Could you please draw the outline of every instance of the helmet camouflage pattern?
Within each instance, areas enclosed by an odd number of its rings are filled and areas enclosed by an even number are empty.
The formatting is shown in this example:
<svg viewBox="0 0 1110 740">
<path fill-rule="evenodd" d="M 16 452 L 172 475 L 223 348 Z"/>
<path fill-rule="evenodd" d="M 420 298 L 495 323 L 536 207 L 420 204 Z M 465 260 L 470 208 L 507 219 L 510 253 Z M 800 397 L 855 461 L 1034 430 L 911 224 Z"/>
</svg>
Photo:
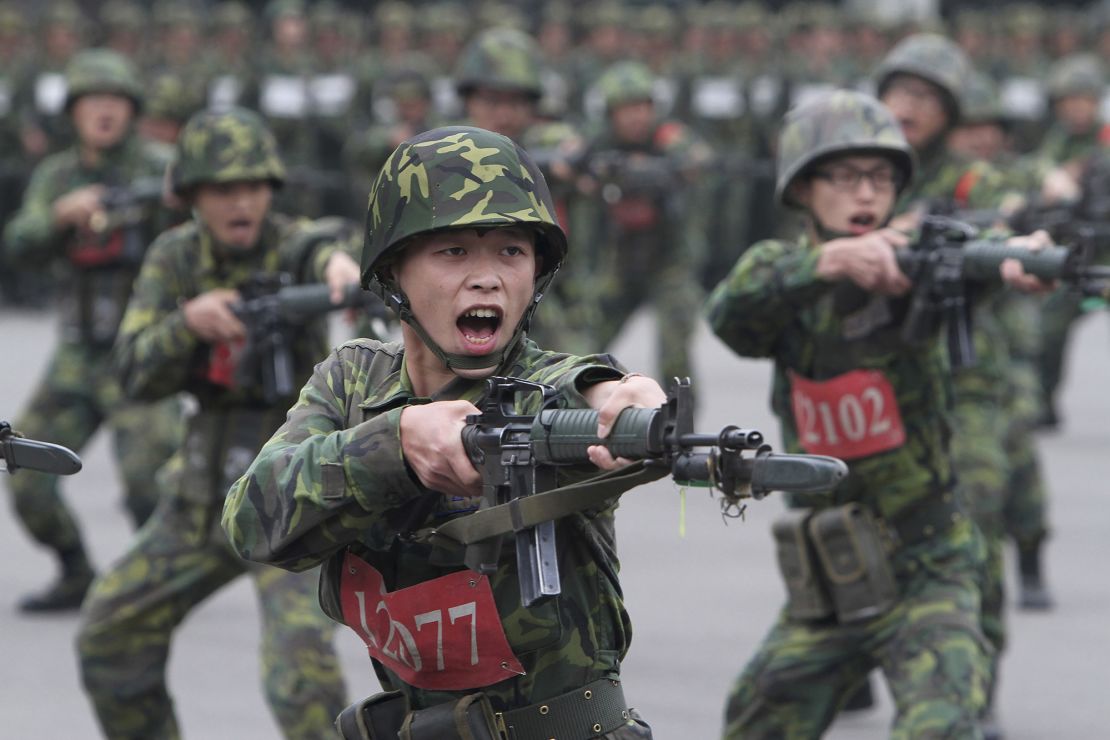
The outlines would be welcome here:
<svg viewBox="0 0 1110 740">
<path fill-rule="evenodd" d="M 494 28 L 481 33 L 470 42 L 461 54 L 456 75 L 456 85 L 460 95 L 465 96 L 480 87 L 525 94 L 538 100 L 542 94 L 541 67 L 541 55 L 536 41 L 528 34 L 512 28 Z"/>
<path fill-rule="evenodd" d="M 274 137 L 258 114 L 244 108 L 234 107 L 224 112 L 202 111 L 192 116 L 181 131 L 176 147 L 171 178 L 173 191 L 181 196 L 198 184 L 266 180 L 279 187 L 285 179 L 285 170 L 279 155 Z"/>
<path fill-rule="evenodd" d="M 654 77 L 650 69 L 642 63 L 633 61 L 623 61 L 610 66 L 601 76 L 596 84 L 602 95 L 606 108 L 610 109 L 623 103 L 653 100 Z"/>
<path fill-rule="evenodd" d="M 1047 94 L 1054 99 L 1067 96 L 1086 96 L 1101 97 L 1105 87 L 1102 63 L 1095 54 L 1085 53 L 1068 56 L 1055 63 L 1049 72 L 1046 87 Z"/>
<path fill-rule="evenodd" d="M 887 85 L 895 76 L 903 74 L 919 77 L 938 86 L 946 94 L 953 125 L 958 121 L 964 83 L 972 68 L 963 50 L 954 42 L 944 36 L 934 33 L 919 33 L 905 38 L 895 46 L 879 64 L 875 74 L 877 94 L 881 98 Z"/>
<path fill-rule="evenodd" d="M 914 157 L 900 127 L 887 108 L 870 95 L 850 90 L 835 90 L 787 112 L 780 132 L 777 161 L 776 199 L 785 206 L 797 206 L 788 193 L 791 183 L 821 159 L 833 154 L 881 154 L 890 158 L 902 173 L 901 186 L 907 184 L 913 175 Z"/>
<path fill-rule="evenodd" d="M 542 174 L 526 152 L 505 136 L 474 127 L 456 126 L 434 129 L 405 141 L 394 151 L 377 176 L 369 198 L 362 266 L 362 285 L 369 289 L 376 278 L 383 284 L 391 279 L 378 270 L 399 245 L 415 235 L 456 227 L 469 228 L 514 225 L 533 226 L 539 233 L 543 260 L 541 276 L 554 274 L 567 252 L 567 239 L 556 219 L 553 201 Z"/>
<path fill-rule="evenodd" d="M 79 52 L 72 58 L 66 68 L 65 77 L 67 88 L 65 106 L 67 111 L 77 98 L 83 95 L 102 93 L 120 95 L 129 99 L 134 103 L 137 109 L 142 107 L 144 89 L 136 69 L 126 57 L 110 49 L 90 49 Z"/>
</svg>

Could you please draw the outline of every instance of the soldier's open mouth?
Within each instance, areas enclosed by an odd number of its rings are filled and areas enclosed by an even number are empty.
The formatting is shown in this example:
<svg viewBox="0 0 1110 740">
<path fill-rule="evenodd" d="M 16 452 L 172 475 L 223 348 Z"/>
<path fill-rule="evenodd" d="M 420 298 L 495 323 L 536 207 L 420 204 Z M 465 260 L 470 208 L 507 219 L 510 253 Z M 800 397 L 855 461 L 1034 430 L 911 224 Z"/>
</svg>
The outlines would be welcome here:
<svg viewBox="0 0 1110 740">
<path fill-rule="evenodd" d="M 877 226 L 878 220 L 874 214 L 862 213 L 851 216 L 849 223 L 851 232 L 856 234 L 865 233 L 873 229 Z"/>
<path fill-rule="evenodd" d="M 502 322 L 501 312 L 498 308 L 486 307 L 476 307 L 466 311 L 457 320 L 456 324 L 464 339 L 468 344 L 478 348 L 492 343 Z"/>
</svg>

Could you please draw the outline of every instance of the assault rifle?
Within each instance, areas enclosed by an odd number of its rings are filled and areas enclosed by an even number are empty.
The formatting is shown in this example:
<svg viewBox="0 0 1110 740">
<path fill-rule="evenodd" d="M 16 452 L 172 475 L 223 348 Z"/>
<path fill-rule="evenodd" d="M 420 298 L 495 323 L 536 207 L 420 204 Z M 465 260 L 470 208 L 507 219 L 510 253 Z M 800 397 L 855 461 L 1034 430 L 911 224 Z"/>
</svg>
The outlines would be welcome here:
<svg viewBox="0 0 1110 740">
<path fill-rule="evenodd" d="M 101 209 L 94 214 L 89 222 L 90 229 L 98 235 L 106 236 L 117 230 L 123 230 L 122 260 L 130 264 L 141 264 L 147 243 L 141 227 L 147 216 L 148 208 L 162 201 L 164 185 L 161 177 L 140 178 L 125 186 L 112 186 L 107 188 L 100 201 Z"/>
<path fill-rule="evenodd" d="M 910 249 L 896 252 L 899 267 L 914 283 L 902 332 L 904 341 L 915 342 L 925 339 L 943 322 L 946 327 L 950 358 L 954 367 L 966 367 L 975 364 L 975 354 L 971 333 L 971 284 L 998 281 L 1000 264 L 1007 259 L 1017 259 L 1027 273 L 1047 281 L 1059 280 L 1088 296 L 1110 296 L 1110 266 L 1092 265 L 1093 247 L 1089 240 L 1075 246 L 1053 246 L 1037 251 L 1007 245 L 1004 238 L 979 238 L 979 230 L 969 224 L 944 216 L 926 216 L 922 222 L 920 236 Z"/>
<path fill-rule="evenodd" d="M 0 458 L 3 462 L 2 470 L 14 475 L 17 469 L 22 468 L 58 475 L 71 475 L 81 470 L 82 462 L 76 453 L 63 446 L 24 438 L 12 429 L 8 421 L 0 421 Z"/>
<path fill-rule="evenodd" d="M 260 372 L 265 400 L 272 403 L 296 392 L 293 350 L 293 342 L 306 324 L 332 311 L 348 308 L 365 309 L 376 318 L 387 319 L 389 312 L 378 297 L 355 284 L 349 285 L 340 303 L 332 303 L 328 286 L 322 283 L 298 285 L 292 285 L 288 273 L 263 273 L 256 276 L 239 288 L 243 301 L 232 305 L 232 310 L 247 328 L 248 336 L 245 360 L 237 369 L 239 385 L 249 385 L 255 372 Z"/>
<path fill-rule="evenodd" d="M 713 487 L 723 494 L 722 509 L 740 513 L 739 501 L 748 496 L 759 500 L 771 491 L 816 492 L 830 491 L 849 471 L 841 460 L 826 456 L 773 454 L 758 431 L 729 426 L 715 434 L 694 433 L 692 388 L 688 380 L 676 384 L 660 408 L 629 408 L 622 411 L 607 439 L 597 438 L 598 414 L 594 409 L 557 409 L 558 391 L 550 386 L 512 378 L 488 378 L 488 393 L 477 414 L 469 416 L 461 437 L 468 455 L 483 479 L 483 499 L 478 511 L 438 527 L 434 533 L 466 545 L 466 566 L 483 575 L 497 571 L 503 533 L 514 532 L 522 603 L 525 607 L 561 592 L 554 521 L 579 510 L 602 508 L 626 489 L 649 479 L 633 482 L 619 470 L 573 485 L 558 488 L 559 467 L 588 464 L 587 447 L 603 444 L 614 456 L 641 461 L 639 470 L 655 478 L 668 474 L 680 485 Z M 519 415 L 513 410 L 521 394 L 539 394 L 540 410 L 534 415 Z"/>
</svg>

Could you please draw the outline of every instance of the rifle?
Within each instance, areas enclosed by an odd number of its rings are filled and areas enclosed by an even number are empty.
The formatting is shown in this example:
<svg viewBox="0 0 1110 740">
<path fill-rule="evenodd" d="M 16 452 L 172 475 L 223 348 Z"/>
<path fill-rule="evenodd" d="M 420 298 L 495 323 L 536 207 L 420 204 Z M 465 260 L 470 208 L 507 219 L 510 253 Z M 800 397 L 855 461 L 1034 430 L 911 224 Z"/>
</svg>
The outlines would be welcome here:
<svg viewBox="0 0 1110 740">
<path fill-rule="evenodd" d="M 461 437 L 469 458 L 483 478 L 483 496 L 479 511 L 436 528 L 435 534 L 466 545 L 465 565 L 482 575 L 497 572 L 502 535 L 514 531 L 522 603 L 525 607 L 561 592 L 554 520 L 583 509 L 602 508 L 630 485 L 618 470 L 579 484 L 558 488 L 557 477 L 559 467 L 588 464 L 587 447 L 603 444 L 615 456 L 642 461 L 642 468 L 670 475 L 678 484 L 714 488 L 723 494 L 722 510 L 738 517 L 742 498 L 760 499 L 772 491 L 817 492 L 830 490 L 848 474 L 847 466 L 839 459 L 824 456 L 773 454 L 758 431 L 729 426 L 715 434 L 694 433 L 692 388 L 688 380 L 675 384 L 660 408 L 629 408 L 622 411 L 607 439 L 597 438 L 598 414 L 594 409 L 558 409 L 559 392 L 551 386 L 512 378 L 487 378 L 488 394 L 480 406 L 481 413 L 469 416 Z M 539 394 L 541 410 L 534 415 L 516 414 L 513 408 L 520 394 Z"/>
<path fill-rule="evenodd" d="M 293 343 L 304 325 L 332 311 L 348 308 L 366 309 L 375 318 L 388 319 L 389 311 L 377 296 L 354 284 L 348 286 L 340 303 L 332 303 L 328 286 L 320 283 L 299 285 L 292 285 L 288 273 L 260 273 L 239 288 L 243 299 L 230 308 L 248 329 L 246 360 L 237 369 L 238 386 L 250 385 L 257 369 L 261 372 L 264 398 L 269 404 L 295 393 Z"/>
<path fill-rule="evenodd" d="M 127 186 L 112 186 L 107 188 L 100 202 L 101 209 L 90 218 L 89 227 L 97 236 L 104 237 L 119 229 L 123 231 L 122 259 L 127 263 L 137 265 L 141 263 L 147 244 L 141 227 L 147 217 L 147 210 L 151 205 L 160 203 L 163 197 L 164 183 L 161 177 L 139 178 Z"/>
<path fill-rule="evenodd" d="M 77 454 L 63 446 L 24 438 L 12 429 L 8 421 L 0 421 L 0 457 L 4 464 L 1 469 L 13 475 L 17 469 L 22 468 L 58 475 L 71 475 L 81 470 L 82 462 Z"/>
<path fill-rule="evenodd" d="M 1004 238 L 979 238 L 979 230 L 964 222 L 941 216 L 926 216 L 922 222 L 920 236 L 910 249 L 895 251 L 899 267 L 914 283 L 902 332 L 903 341 L 918 342 L 926 338 L 943 322 L 946 326 L 950 358 L 954 368 L 966 367 L 975 364 L 975 353 L 971 335 L 971 283 L 998 281 L 1000 264 L 1007 259 L 1018 259 L 1026 272 L 1047 281 L 1059 280 L 1088 296 L 1110 296 L 1110 266 L 1093 265 L 1093 237 L 1082 238 L 1076 246 L 1053 246 L 1037 251 L 1007 245 Z"/>
</svg>

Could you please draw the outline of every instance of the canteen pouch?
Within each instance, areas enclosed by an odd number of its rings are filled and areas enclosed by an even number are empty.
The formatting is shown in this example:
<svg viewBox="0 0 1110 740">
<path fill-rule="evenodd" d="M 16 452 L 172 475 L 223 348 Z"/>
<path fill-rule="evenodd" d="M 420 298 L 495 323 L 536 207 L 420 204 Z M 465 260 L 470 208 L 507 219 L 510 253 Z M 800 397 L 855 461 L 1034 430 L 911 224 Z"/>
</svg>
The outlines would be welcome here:
<svg viewBox="0 0 1110 740">
<path fill-rule="evenodd" d="M 392 691 L 371 696 L 347 707 L 338 716 L 335 722 L 336 729 L 344 740 L 396 740 L 408 711 L 408 703 L 403 693 L 398 691 Z"/>
<path fill-rule="evenodd" d="M 398 736 L 402 740 L 499 740 L 502 736 L 497 727 L 497 721 L 488 698 L 483 692 L 465 696 L 458 700 L 410 712 L 405 718 Z"/>
<path fill-rule="evenodd" d="M 788 599 L 786 608 L 788 617 L 795 620 L 814 620 L 826 618 L 833 614 L 833 606 L 827 591 L 821 581 L 817 560 L 807 532 L 807 524 L 813 513 L 813 509 L 791 509 L 782 514 L 772 525 L 772 529 L 780 572 L 786 585 Z"/>
<path fill-rule="evenodd" d="M 898 599 L 898 590 L 889 561 L 885 538 L 876 519 L 870 511 L 855 503 L 820 510 L 809 519 L 808 528 L 840 623 L 869 619 L 885 613 Z"/>
</svg>

